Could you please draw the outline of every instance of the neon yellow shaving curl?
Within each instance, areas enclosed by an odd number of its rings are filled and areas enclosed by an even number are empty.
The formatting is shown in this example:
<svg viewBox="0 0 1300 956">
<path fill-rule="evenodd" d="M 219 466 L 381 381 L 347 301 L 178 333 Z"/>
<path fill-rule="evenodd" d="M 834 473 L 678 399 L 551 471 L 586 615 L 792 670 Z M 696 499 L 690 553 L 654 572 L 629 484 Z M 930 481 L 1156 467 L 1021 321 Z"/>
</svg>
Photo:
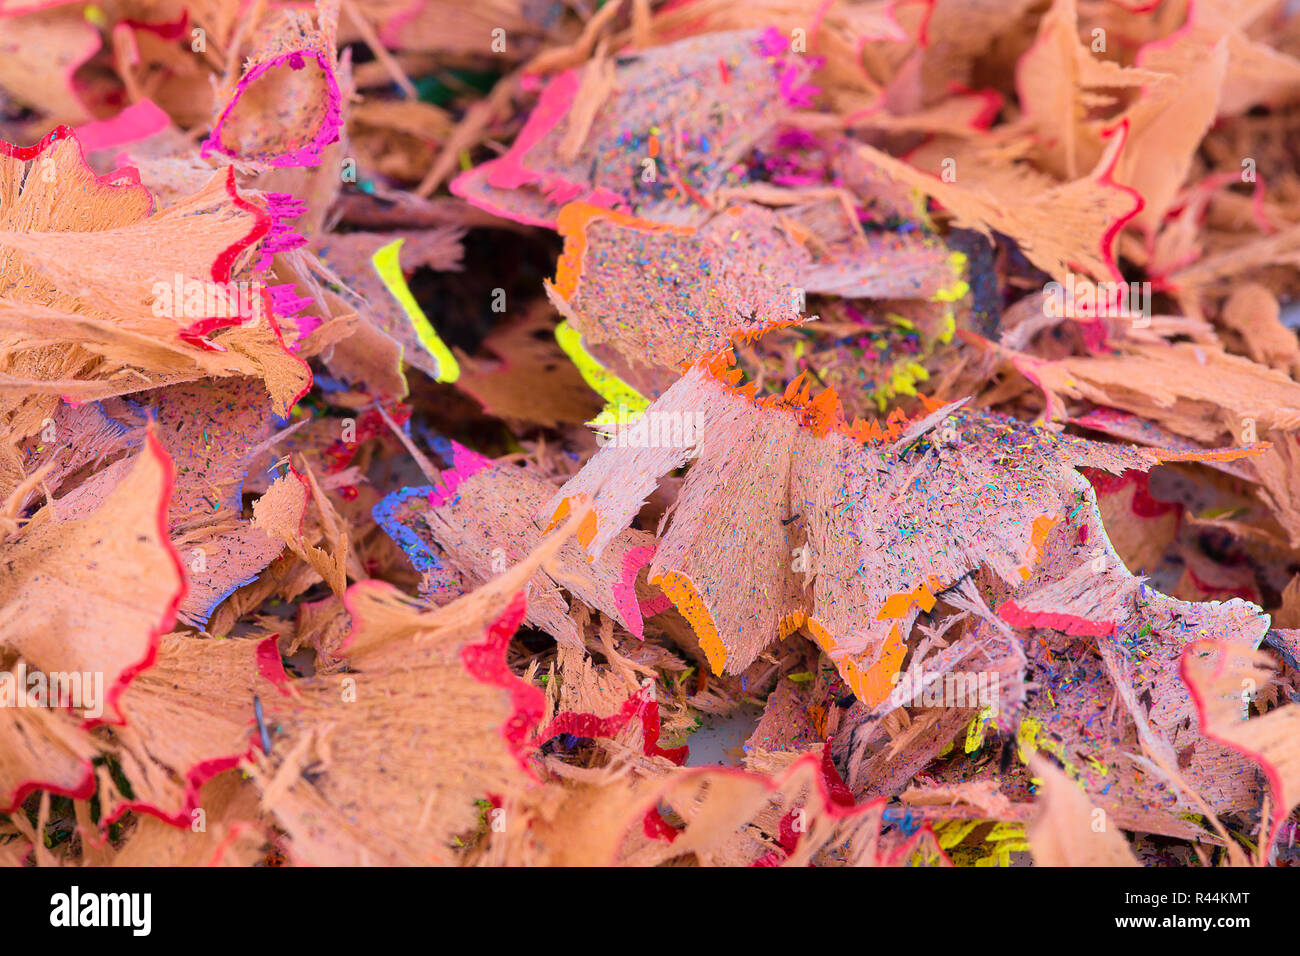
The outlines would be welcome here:
<svg viewBox="0 0 1300 956">
<path fill-rule="evenodd" d="M 405 240 L 398 239 L 374 252 L 371 260 L 377 274 L 391 295 L 401 306 L 415 331 L 420 342 L 437 362 L 439 373 L 436 380 L 440 382 L 455 382 L 459 377 L 460 371 L 457 361 L 431 324 L 412 295 L 400 267 L 400 250 Z"/>
<path fill-rule="evenodd" d="M 637 418 L 647 410 L 650 401 L 603 366 L 587 351 L 582 342 L 580 333 L 571 327 L 565 319 L 554 329 L 557 343 L 575 365 L 588 385 L 606 401 L 606 406 L 598 416 L 587 424 L 597 428 L 615 428 L 619 422 L 619 406 L 625 407 L 624 422 Z"/>
</svg>

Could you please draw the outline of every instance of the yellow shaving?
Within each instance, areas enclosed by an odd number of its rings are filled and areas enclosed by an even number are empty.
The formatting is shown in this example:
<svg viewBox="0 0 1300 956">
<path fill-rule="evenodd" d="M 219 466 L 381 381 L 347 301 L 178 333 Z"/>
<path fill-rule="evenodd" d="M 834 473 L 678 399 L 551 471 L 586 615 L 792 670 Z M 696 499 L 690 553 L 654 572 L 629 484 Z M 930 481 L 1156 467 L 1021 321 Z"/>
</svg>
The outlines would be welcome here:
<svg viewBox="0 0 1300 956">
<path fill-rule="evenodd" d="M 803 626 L 806 620 L 806 613 L 802 611 L 795 611 L 785 616 L 778 624 L 778 638 L 784 640 Z"/>
<path fill-rule="evenodd" d="M 986 820 L 954 820 L 934 824 L 933 829 L 939 845 L 948 852 L 955 865 L 980 867 L 1011 866 L 1011 853 L 1030 851 L 1023 823 L 996 822 L 982 842 L 974 846 L 961 846 L 964 840 L 979 827 L 990 822 Z"/>
<path fill-rule="evenodd" d="M 950 850 L 957 846 L 972 832 L 985 821 L 978 820 L 955 820 L 935 824 L 934 829 L 937 841 L 943 850 Z"/>
<path fill-rule="evenodd" d="M 955 316 L 951 309 L 945 311 L 944 316 L 944 328 L 939 337 L 940 342 L 944 344 L 950 344 L 954 338 L 956 327 Z"/>
<path fill-rule="evenodd" d="M 974 860 L 974 866 L 1010 866 L 1012 862 L 1011 856 L 1012 852 L 1028 852 L 1030 848 L 1023 824 L 1006 822 L 1000 822 L 995 824 L 986 838 L 986 845 L 990 848 L 987 854 Z"/>
<path fill-rule="evenodd" d="M 983 744 L 989 724 L 996 726 L 996 709 L 990 705 L 973 718 L 969 726 L 964 747 L 965 753 L 972 753 L 979 749 Z"/>
<path fill-rule="evenodd" d="M 398 239 L 374 252 L 371 260 L 377 274 L 394 299 L 400 304 L 416 333 L 420 342 L 438 363 L 439 373 L 436 380 L 440 382 L 455 382 L 459 376 L 459 368 L 455 358 L 430 323 L 411 293 L 401 270 L 399 255 L 405 239 Z"/>
<path fill-rule="evenodd" d="M 1082 786 L 1080 769 L 1066 758 L 1064 744 L 1044 738 L 1040 738 L 1042 727 L 1041 721 L 1032 717 L 1023 717 L 1017 735 L 1018 756 L 1022 763 L 1028 764 L 1030 755 L 1040 750 L 1053 755 L 1060 761 L 1067 776 Z M 1037 778 L 1031 778 L 1031 782 L 1038 786 L 1042 782 Z"/>
<path fill-rule="evenodd" d="M 907 648 L 896 624 L 887 638 L 880 658 L 866 672 L 861 683 L 862 699 L 869 707 L 877 706 L 888 698 L 893 689 L 895 676 L 900 670 Z"/>
<path fill-rule="evenodd" d="M 689 578 L 680 572 L 669 571 L 648 582 L 660 588 L 691 626 L 714 674 L 721 674 L 728 656 L 708 609 Z"/>
<path fill-rule="evenodd" d="M 965 272 L 967 261 L 966 254 L 959 252 L 952 252 L 948 259 L 954 275 L 958 276 L 951 284 L 939 290 L 931 297 L 931 301 L 938 302 L 952 302 L 960 300 L 968 294 L 970 290 L 969 284 L 961 277 Z"/>
<path fill-rule="evenodd" d="M 649 407 L 649 400 L 604 367 L 587 351 L 582 343 L 580 333 L 571 327 L 565 319 L 555 329 L 557 343 L 575 365 L 588 385 L 607 402 L 599 416 L 586 424 L 599 428 L 614 428 L 619 423 L 618 413 L 620 405 L 627 409 L 626 418 L 630 420 L 638 417 Z"/>
<path fill-rule="evenodd" d="M 899 396 L 915 396 L 917 383 L 928 381 L 929 372 L 919 363 L 904 359 L 899 361 L 889 374 L 889 381 L 871 395 L 881 413 L 886 409 L 890 400 Z M 968 260 L 964 253 L 952 252 L 947 259 L 955 277 L 952 282 L 936 291 L 928 300 L 937 303 L 950 303 L 960 301 L 970 293 L 969 283 L 961 277 L 965 272 Z M 951 308 L 945 308 L 942 317 L 943 327 L 936 337 L 941 344 L 951 344 L 956 330 L 955 314 Z M 909 331 L 916 331 L 914 322 L 896 313 L 887 313 L 886 318 L 899 328 Z"/>
<path fill-rule="evenodd" d="M 1065 759 L 1065 749 L 1061 743 L 1041 738 L 1042 723 L 1036 718 L 1025 715 L 1020 722 L 1016 740 L 1019 760 L 1027 765 L 1031 755 L 1039 750 L 1053 754 L 1060 760 L 1067 775 L 1078 782 L 1080 775 L 1079 768 Z M 965 745 L 965 753 L 972 753 L 982 747 L 989 724 L 996 726 L 995 709 L 990 705 L 973 718 L 968 728 Z M 1095 757 L 1087 757 L 1088 763 L 1097 774 L 1106 775 L 1110 769 Z"/>
<path fill-rule="evenodd" d="M 852 657 L 840 657 L 838 644 L 823 624 L 815 618 L 808 617 L 804 622 L 815 641 L 826 653 L 856 697 L 872 708 L 888 698 L 894 687 L 894 675 L 900 670 L 907 648 L 900 635 L 897 625 L 892 626 L 879 659 L 864 672 Z"/>
</svg>

